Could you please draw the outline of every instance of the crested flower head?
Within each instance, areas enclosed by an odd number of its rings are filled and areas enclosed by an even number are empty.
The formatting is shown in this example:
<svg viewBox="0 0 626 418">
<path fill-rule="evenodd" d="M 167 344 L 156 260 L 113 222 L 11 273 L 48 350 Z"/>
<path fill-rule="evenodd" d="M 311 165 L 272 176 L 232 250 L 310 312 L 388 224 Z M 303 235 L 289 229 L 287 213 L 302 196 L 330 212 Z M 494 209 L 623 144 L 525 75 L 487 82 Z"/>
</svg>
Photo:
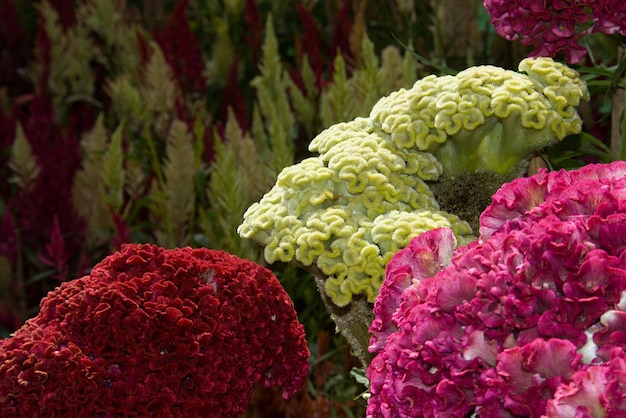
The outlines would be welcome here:
<svg viewBox="0 0 626 418">
<path fill-rule="evenodd" d="M 288 397 L 300 390 L 308 373 L 308 351 L 302 325 L 298 323 L 292 302 L 272 273 L 259 265 L 220 251 L 187 248 L 167 250 L 155 246 L 133 244 L 110 256 L 94 267 L 89 276 L 64 283 L 42 300 L 40 313 L 17 330 L 13 336 L 0 342 L 0 409 L 9 416 L 115 416 L 131 414 L 150 416 L 156 412 L 167 412 L 168 416 L 204 416 L 209 410 L 213 416 L 235 416 L 244 414 L 254 383 L 284 388 L 283 396 Z"/>
<path fill-rule="evenodd" d="M 468 224 L 454 215 L 441 211 L 425 180 L 436 180 L 442 167 L 432 155 L 415 149 L 405 150 L 399 148 L 368 119 L 358 118 L 353 121 L 334 125 L 318 135 L 311 143 L 311 149 L 323 153 L 318 157 L 310 157 L 293 166 L 285 168 L 278 176 L 276 184 L 260 201 L 249 207 L 238 230 L 242 237 L 253 238 L 263 243 L 265 259 L 271 263 L 277 261 L 288 262 L 294 260 L 305 266 L 315 265 L 326 277 L 324 290 L 335 305 L 343 307 L 351 304 L 353 296 L 362 295 L 370 302 L 374 301 L 384 274 L 385 265 L 393 255 L 419 233 L 439 227 L 452 227 L 460 238 L 468 241 L 473 238 Z"/>
<path fill-rule="evenodd" d="M 441 227 L 451 227 L 460 245 L 473 239 L 468 217 L 449 209 L 466 205 L 466 200 L 457 205 L 456 185 L 464 175 L 486 174 L 487 181 L 476 186 L 477 192 L 489 191 L 488 196 L 506 179 L 517 176 L 535 151 L 556 143 L 568 135 L 580 132 L 581 120 L 575 108 L 588 96 L 587 87 L 576 71 L 549 58 L 522 60 L 519 73 L 492 66 L 471 67 L 453 76 L 429 76 L 417 81 L 411 89 L 401 89 L 378 101 L 367 118 L 361 117 L 329 127 L 311 141 L 309 149 L 320 154 L 283 169 L 278 176 L 275 186 L 258 202 L 249 207 L 238 230 L 239 236 L 252 239 L 263 244 L 265 259 L 271 263 L 296 261 L 305 266 L 311 266 L 324 277 L 324 291 L 335 305 L 344 307 L 360 296 L 372 303 L 377 296 L 388 259 L 419 233 Z M 444 206 L 443 199 L 454 204 Z"/>
<path fill-rule="evenodd" d="M 389 262 L 386 278 L 375 305 L 376 320 L 372 324 L 372 350 L 376 355 L 368 370 L 372 394 L 368 407 L 369 417 L 416 416 L 448 417 L 469 415 L 508 417 L 574 416 L 573 411 L 589 413 L 583 416 L 624 416 L 626 406 L 617 393 L 625 386 L 624 361 L 626 314 L 626 174 L 626 162 L 616 162 L 608 165 L 590 165 L 576 171 L 542 172 L 534 176 L 518 179 L 503 186 L 481 218 L 481 236 L 479 240 L 454 250 L 454 237 L 448 230 L 433 230 L 419 236 Z"/>
</svg>

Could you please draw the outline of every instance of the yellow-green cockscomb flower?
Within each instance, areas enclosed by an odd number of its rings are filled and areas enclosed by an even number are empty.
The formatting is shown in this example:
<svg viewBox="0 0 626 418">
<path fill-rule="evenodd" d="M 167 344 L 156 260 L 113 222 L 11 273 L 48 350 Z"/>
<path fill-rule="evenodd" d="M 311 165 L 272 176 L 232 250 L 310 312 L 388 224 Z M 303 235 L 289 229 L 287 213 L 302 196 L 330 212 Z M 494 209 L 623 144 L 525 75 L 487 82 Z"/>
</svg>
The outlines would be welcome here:
<svg viewBox="0 0 626 418">
<path fill-rule="evenodd" d="M 258 202 L 249 207 L 238 230 L 239 236 L 256 240 L 263 245 L 265 258 L 269 263 L 296 261 L 305 266 L 313 266 L 324 275 L 324 291 L 334 304 L 341 307 L 349 305 L 355 295 L 361 295 L 373 303 L 380 287 L 387 260 L 419 234 L 438 227 L 452 227 L 460 246 L 474 239 L 470 225 L 456 214 L 442 211 L 433 191 L 445 176 L 456 173 L 494 173 L 498 175 L 516 172 L 532 153 L 581 130 L 581 122 L 575 108 L 587 94 L 587 88 L 576 72 L 548 58 L 525 59 L 519 66 L 523 74 L 491 66 L 472 67 L 454 76 L 429 76 L 419 81 L 409 90 L 402 89 L 379 101 L 368 117 L 334 125 L 320 133 L 310 144 L 309 149 L 318 155 L 286 168 L 279 174 L 275 186 Z"/>
<path fill-rule="evenodd" d="M 446 173 L 472 170 L 496 172 L 503 175 L 515 168 L 523 159 L 537 150 L 554 144 L 568 135 L 581 132 L 582 121 L 575 108 L 584 99 L 588 99 L 587 86 L 576 71 L 549 58 L 526 58 L 519 65 L 520 73 L 493 66 L 481 66 L 471 67 L 453 76 L 429 76 L 417 81 L 411 89 L 401 89 L 378 101 L 369 117 L 384 132 L 390 135 L 393 142 L 400 148 L 418 149 L 436 156 Z"/>
</svg>

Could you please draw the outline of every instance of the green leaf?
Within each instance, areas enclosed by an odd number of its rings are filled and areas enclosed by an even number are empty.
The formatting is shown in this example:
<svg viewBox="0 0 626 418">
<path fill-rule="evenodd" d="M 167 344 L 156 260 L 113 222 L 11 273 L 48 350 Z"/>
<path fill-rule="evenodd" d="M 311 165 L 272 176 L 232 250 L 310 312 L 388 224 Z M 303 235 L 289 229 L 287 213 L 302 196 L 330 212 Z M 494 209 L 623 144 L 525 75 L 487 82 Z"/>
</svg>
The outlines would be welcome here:
<svg viewBox="0 0 626 418">
<path fill-rule="evenodd" d="M 208 248 L 212 248 L 213 246 L 212 242 L 210 238 L 204 234 L 200 233 L 197 233 L 193 235 L 193 242 L 199 246 L 202 247 Z"/>
<path fill-rule="evenodd" d="M 369 387 L 370 383 L 369 379 L 366 376 L 366 370 L 361 368 L 353 368 L 350 372 L 350 376 L 351 376 L 359 383 L 365 386 L 365 387 Z"/>
<path fill-rule="evenodd" d="M 616 160 L 616 156 L 611 151 L 609 147 L 589 133 L 583 132 L 577 135 L 565 138 L 562 142 L 551 147 L 547 150 L 549 164 L 554 169 L 564 168 L 567 169 L 574 169 L 579 168 L 586 163 L 586 158 L 591 157 L 596 158 L 599 162 L 606 163 Z"/>
<path fill-rule="evenodd" d="M 38 283 L 53 276 L 53 275 L 57 273 L 57 269 L 46 269 L 48 270 L 44 270 L 32 275 L 29 279 L 25 280 L 24 285 L 25 286 L 29 286 L 33 284 Z"/>
<path fill-rule="evenodd" d="M 613 88 L 620 87 L 626 87 L 626 78 L 623 76 L 626 72 L 626 57 L 623 57 L 617 68 L 614 72 L 611 78 L 611 85 Z"/>
</svg>

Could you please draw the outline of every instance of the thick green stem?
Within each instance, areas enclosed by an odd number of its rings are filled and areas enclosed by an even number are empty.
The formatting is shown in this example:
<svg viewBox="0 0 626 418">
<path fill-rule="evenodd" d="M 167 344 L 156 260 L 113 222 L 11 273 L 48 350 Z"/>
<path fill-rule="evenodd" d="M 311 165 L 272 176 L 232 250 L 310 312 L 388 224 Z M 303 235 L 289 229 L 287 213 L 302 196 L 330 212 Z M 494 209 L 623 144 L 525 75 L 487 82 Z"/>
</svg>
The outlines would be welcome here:
<svg viewBox="0 0 626 418">
<path fill-rule="evenodd" d="M 331 313 L 331 317 L 335 323 L 337 331 L 345 337 L 349 344 L 353 355 L 361 361 L 363 367 L 367 368 L 374 356 L 368 350 L 370 339 L 369 328 L 374 318 L 372 304 L 367 302 L 365 298 L 354 298 L 350 304 L 346 307 L 341 308 L 334 304 L 326 294 L 324 290 L 324 285 L 325 277 L 315 274 L 314 277 L 319 291 L 326 306 Z"/>
<path fill-rule="evenodd" d="M 623 120 L 626 120 L 624 104 L 625 94 L 625 90 L 622 88 L 616 88 L 613 94 L 611 118 L 612 122 L 611 131 L 611 149 L 618 158 L 623 160 L 626 159 L 626 144 L 624 144 L 624 133 L 622 128 Z"/>
<path fill-rule="evenodd" d="M 618 159 L 625 160 L 626 158 L 626 130 L 624 126 L 626 123 L 626 109 L 624 105 L 626 93 L 623 87 L 619 86 L 614 89 L 612 97 L 611 124 L 611 133 L 610 146 L 611 150 Z M 618 63 L 622 60 L 626 59 L 625 51 L 624 47 L 619 47 L 618 52 Z"/>
<path fill-rule="evenodd" d="M 17 312 L 20 323 L 22 323 L 28 319 L 28 311 L 26 290 L 24 272 L 24 254 L 21 239 L 21 229 L 17 228 L 16 231 L 16 243 L 17 253 L 15 270 L 16 278 L 17 308 Z"/>
<path fill-rule="evenodd" d="M 528 164 L 524 159 L 521 163 L 507 174 L 501 174 L 483 171 L 473 171 L 445 173 L 436 181 L 428 184 L 442 210 L 449 213 L 453 213 L 469 223 L 474 234 L 478 235 L 480 226 L 479 221 L 480 215 L 491 202 L 492 195 L 505 183 L 511 181 L 515 178 L 520 176 L 527 170 Z"/>
</svg>

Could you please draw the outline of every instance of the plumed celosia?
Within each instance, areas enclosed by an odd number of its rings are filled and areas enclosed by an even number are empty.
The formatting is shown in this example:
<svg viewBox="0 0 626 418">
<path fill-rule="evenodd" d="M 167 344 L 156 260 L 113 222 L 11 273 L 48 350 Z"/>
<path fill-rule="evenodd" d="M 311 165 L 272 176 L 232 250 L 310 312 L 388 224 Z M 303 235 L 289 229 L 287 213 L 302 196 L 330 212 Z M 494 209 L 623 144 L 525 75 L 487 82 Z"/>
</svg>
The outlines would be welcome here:
<svg viewBox="0 0 626 418">
<path fill-rule="evenodd" d="M 533 152 L 581 130 L 581 121 L 575 107 L 587 96 L 586 86 L 575 71 L 548 58 L 522 60 L 520 69 L 524 74 L 492 66 L 473 67 L 453 76 L 429 76 L 419 81 L 410 89 L 402 89 L 379 101 L 374 107 L 369 117 L 337 124 L 320 133 L 310 144 L 310 150 L 320 154 L 286 168 L 279 174 L 276 184 L 260 201 L 249 208 L 238 231 L 241 236 L 259 241 L 265 248 L 265 258 L 269 262 L 294 260 L 306 266 L 315 266 L 325 277 L 323 288 L 333 303 L 342 307 L 350 304 L 354 296 L 362 295 L 371 303 L 378 293 L 385 266 L 393 254 L 421 232 L 439 227 L 451 227 L 462 244 L 472 239 L 470 228 L 455 212 L 441 206 L 439 201 L 459 180 L 458 175 L 467 174 L 466 179 L 485 173 L 501 175 L 508 179 L 523 173 L 525 159 Z M 504 181 L 498 176 L 495 188 L 489 189 L 488 196 Z M 460 206 L 468 203 L 464 197 Z"/>
<path fill-rule="evenodd" d="M 129 244 L 94 267 L 88 276 L 64 283 L 42 300 L 40 313 L 28 321 L 10 337 L 0 342 L 0 408 L 3 416 L 66 416 L 71 417 L 122 416 L 152 416 L 175 417 L 206 416 L 236 416 L 244 413 L 253 387 L 256 383 L 283 388 L 285 398 L 300 391 L 308 373 L 308 351 L 302 325 L 298 323 L 292 302 L 274 275 L 266 268 L 221 251 L 187 248 L 167 250 L 151 245 Z"/>
<path fill-rule="evenodd" d="M 578 63 L 586 54 L 586 49 L 579 43 L 583 37 L 592 33 L 619 34 L 626 35 L 626 3 L 621 0 L 549 0 L 543 1 L 521 0 L 485 0 L 484 4 L 491 16 L 491 20 L 498 34 L 509 40 L 520 39 L 522 43 L 533 46 L 532 56 L 545 56 L 554 57 L 560 53 L 564 53 L 569 63 Z"/>
<path fill-rule="evenodd" d="M 390 261 L 375 309 L 376 318 L 372 325 L 371 350 L 377 354 L 367 372 L 371 382 L 371 396 L 368 406 L 368 417 L 445 417 L 474 415 L 484 417 L 579 417 L 626 416 L 626 402 L 623 395 L 626 384 L 625 336 L 626 314 L 626 161 L 605 165 L 590 165 L 575 171 L 542 172 L 506 184 L 494 195 L 492 204 L 481 216 L 481 239 L 455 249 L 455 238 L 449 229 L 433 230 L 419 236 Z"/>
</svg>

